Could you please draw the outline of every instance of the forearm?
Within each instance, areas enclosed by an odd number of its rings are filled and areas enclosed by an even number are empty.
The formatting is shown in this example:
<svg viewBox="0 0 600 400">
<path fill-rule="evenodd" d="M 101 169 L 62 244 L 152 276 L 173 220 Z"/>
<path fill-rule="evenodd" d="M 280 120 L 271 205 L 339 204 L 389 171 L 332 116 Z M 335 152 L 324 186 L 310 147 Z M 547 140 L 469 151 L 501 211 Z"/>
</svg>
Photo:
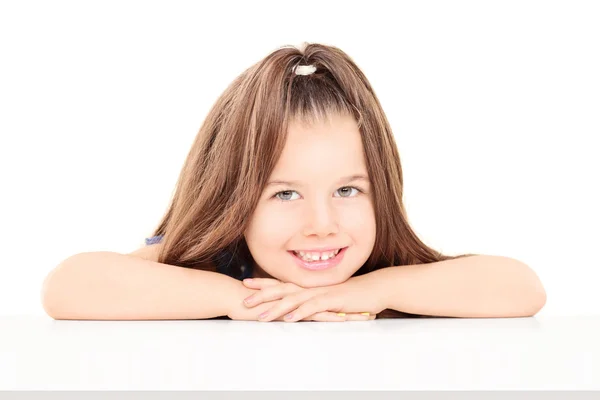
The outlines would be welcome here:
<svg viewBox="0 0 600 400">
<path fill-rule="evenodd" d="M 391 267 L 376 271 L 385 283 L 385 295 L 387 307 L 398 311 L 421 315 L 455 317 L 519 317 L 532 316 L 542 308 L 546 300 L 545 291 L 536 274 L 526 265 L 516 260 L 506 257 L 481 255 L 425 264 Z"/>
<path fill-rule="evenodd" d="M 231 294 L 238 290 L 239 282 L 228 276 L 219 273 L 186 268 L 164 264 L 132 256 L 111 252 L 91 252 L 76 255 L 67 259 L 52 271 L 44 282 L 42 300 L 45 311 L 56 319 L 114 320 L 204 319 L 227 315 L 233 297 Z"/>
</svg>

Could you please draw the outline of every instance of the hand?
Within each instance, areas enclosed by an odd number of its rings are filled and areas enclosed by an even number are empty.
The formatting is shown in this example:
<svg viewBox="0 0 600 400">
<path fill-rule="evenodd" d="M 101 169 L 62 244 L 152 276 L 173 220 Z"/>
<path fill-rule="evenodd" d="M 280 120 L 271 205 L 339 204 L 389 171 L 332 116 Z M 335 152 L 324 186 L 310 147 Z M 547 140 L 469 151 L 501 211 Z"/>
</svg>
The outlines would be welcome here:
<svg viewBox="0 0 600 400">
<path fill-rule="evenodd" d="M 320 288 L 304 288 L 291 283 L 286 283 L 275 279 L 263 278 L 254 278 L 252 281 L 248 280 L 243 280 L 244 286 L 251 288 L 259 289 L 259 291 L 254 293 L 244 300 L 244 304 L 249 308 L 255 309 L 268 303 L 268 306 L 260 311 L 266 311 L 274 306 L 278 302 L 272 300 L 278 300 L 289 294 L 299 294 L 303 291 L 303 298 L 307 299 L 320 293 Z M 342 321 L 362 321 L 375 319 L 376 315 L 371 315 L 368 313 L 340 313 L 329 311 L 320 311 L 296 320 L 329 321 L 341 322 Z M 256 315 L 258 320 L 278 320 L 283 321 L 283 315 L 275 318 L 262 319 L 257 311 Z"/>
<path fill-rule="evenodd" d="M 307 289 L 291 284 L 284 283 L 275 279 L 255 278 L 255 286 L 259 286 L 258 290 L 248 288 L 236 281 L 235 283 L 232 302 L 228 306 L 227 316 L 233 320 L 244 321 L 255 321 L 259 319 L 259 315 L 275 305 L 278 301 L 266 301 L 266 299 L 261 300 L 260 304 L 255 304 L 251 308 L 245 305 L 243 299 L 255 294 L 259 294 L 263 290 L 260 290 L 260 286 L 266 287 L 271 286 L 285 286 L 288 292 L 302 291 Z M 315 313 L 301 320 L 306 321 L 334 322 L 349 321 L 363 321 L 371 319 L 375 319 L 375 316 L 366 316 L 358 314 L 353 314 L 339 315 L 333 312 L 324 311 Z M 271 319 L 271 321 L 283 321 L 283 317 L 275 319 Z"/>
<path fill-rule="evenodd" d="M 382 279 L 376 271 L 357 277 L 353 277 L 342 283 L 336 285 L 312 288 L 302 288 L 291 283 L 285 283 L 272 279 L 255 278 L 251 282 L 243 281 L 244 285 L 260 289 L 260 293 L 255 293 L 252 297 L 252 301 L 248 303 L 248 307 L 264 306 L 266 300 L 269 307 L 261 308 L 260 314 L 265 310 L 269 315 L 259 317 L 259 321 L 267 321 L 280 320 L 283 315 L 287 313 L 292 314 L 291 318 L 283 318 L 284 321 L 294 322 L 319 313 L 327 313 L 335 315 L 340 312 L 346 314 L 342 319 L 350 315 L 352 319 L 360 319 L 364 320 L 375 319 L 376 314 L 387 308 L 384 302 L 383 292 L 381 288 Z M 360 315 L 366 312 L 371 315 Z"/>
<path fill-rule="evenodd" d="M 273 293 L 278 291 L 281 293 L 295 293 L 310 290 L 291 283 L 285 283 L 275 279 L 259 278 L 254 278 L 252 283 L 245 281 L 241 293 L 242 297 L 238 296 L 240 302 L 233 305 L 228 315 L 231 319 L 240 320 L 258 320 L 260 314 L 272 308 L 279 301 L 269 301 L 264 296 L 267 291 L 271 293 L 269 296 L 273 297 Z M 299 320 L 308 321 L 333 322 L 338 322 L 358 320 L 370 320 L 375 319 L 375 315 L 361 315 L 358 313 L 348 313 L 344 315 L 338 315 L 337 313 L 328 311 L 320 311 Z M 257 296 L 261 296 L 261 301 L 253 304 L 246 304 L 241 300 L 252 295 Z M 283 315 L 278 318 L 273 318 L 269 321 L 283 321 Z M 254 286 L 257 290 L 245 286 Z"/>
</svg>

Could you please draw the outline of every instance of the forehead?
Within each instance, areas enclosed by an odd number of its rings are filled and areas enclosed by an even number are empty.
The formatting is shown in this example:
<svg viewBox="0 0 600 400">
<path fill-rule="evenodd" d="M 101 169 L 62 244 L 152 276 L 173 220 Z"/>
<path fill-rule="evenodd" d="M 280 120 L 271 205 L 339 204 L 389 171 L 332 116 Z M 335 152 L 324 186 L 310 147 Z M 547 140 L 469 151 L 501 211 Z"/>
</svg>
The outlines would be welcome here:
<svg viewBox="0 0 600 400">
<path fill-rule="evenodd" d="M 323 179 L 327 181 L 336 180 L 343 176 L 362 173 L 366 175 L 367 171 L 360 132 L 355 120 L 349 116 L 333 116 L 327 121 L 320 121 L 309 124 L 298 122 L 291 123 L 283 152 L 272 174 L 272 179 L 307 181 L 315 181 Z"/>
<path fill-rule="evenodd" d="M 309 124 L 296 121 L 290 124 L 284 149 L 275 171 L 310 167 L 310 164 L 325 167 L 330 166 L 363 168 L 363 172 L 366 172 L 361 135 L 355 120 L 350 116 L 330 116 L 328 120 L 319 121 Z"/>
</svg>

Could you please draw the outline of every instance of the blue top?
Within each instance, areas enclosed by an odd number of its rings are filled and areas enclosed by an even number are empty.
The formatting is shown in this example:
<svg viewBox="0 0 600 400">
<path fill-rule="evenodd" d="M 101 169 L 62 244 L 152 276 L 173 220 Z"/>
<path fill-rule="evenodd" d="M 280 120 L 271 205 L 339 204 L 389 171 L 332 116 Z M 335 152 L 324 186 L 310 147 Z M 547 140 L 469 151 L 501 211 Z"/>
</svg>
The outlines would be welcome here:
<svg viewBox="0 0 600 400">
<path fill-rule="evenodd" d="M 233 254 L 229 251 L 223 249 L 214 260 L 217 266 L 216 271 L 224 274 L 236 279 L 241 280 L 252 277 L 252 265 L 244 259 L 238 254 Z M 165 235 L 157 235 L 145 239 L 146 246 L 159 243 Z"/>
</svg>

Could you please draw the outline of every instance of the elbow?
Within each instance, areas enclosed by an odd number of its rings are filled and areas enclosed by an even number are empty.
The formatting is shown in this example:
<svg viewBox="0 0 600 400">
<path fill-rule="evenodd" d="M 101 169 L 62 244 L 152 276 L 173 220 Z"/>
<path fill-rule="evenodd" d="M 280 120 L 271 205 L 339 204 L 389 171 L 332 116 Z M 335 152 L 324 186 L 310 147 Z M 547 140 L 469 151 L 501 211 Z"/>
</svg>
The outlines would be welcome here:
<svg viewBox="0 0 600 400">
<path fill-rule="evenodd" d="M 86 253 L 81 253 L 72 256 L 66 259 L 48 273 L 42 284 L 41 293 L 41 304 L 43 309 L 47 315 L 54 319 L 68 319 L 68 301 L 73 291 L 74 278 L 82 263 L 81 256 Z"/>
<path fill-rule="evenodd" d="M 56 307 L 56 302 L 54 286 L 55 285 L 54 278 L 56 272 L 56 268 L 50 272 L 43 282 L 41 293 L 41 304 L 44 311 L 47 315 L 54 319 L 60 319 L 58 311 Z"/>
<path fill-rule="evenodd" d="M 530 311 L 527 316 L 533 316 L 540 312 L 545 305 L 547 300 L 546 292 L 540 281 L 539 283 L 535 284 L 532 290 L 530 305 Z"/>
<path fill-rule="evenodd" d="M 520 264 L 527 270 L 527 279 L 524 280 L 525 284 L 523 291 L 524 295 L 523 298 L 527 300 L 524 306 L 525 314 L 524 316 L 531 317 L 535 315 L 541 311 L 545 305 L 547 300 L 547 295 L 544 287 L 541 281 L 535 272 L 530 267 L 523 263 Z"/>
<path fill-rule="evenodd" d="M 64 262 L 53 269 L 46 277 L 43 282 L 41 292 L 41 304 L 46 314 L 54 319 L 61 319 L 60 317 L 59 296 L 60 292 L 59 288 L 62 274 L 64 267 Z"/>
<path fill-rule="evenodd" d="M 497 264 L 501 267 L 502 271 L 497 282 L 501 285 L 503 294 L 499 298 L 503 298 L 503 305 L 504 311 L 498 313 L 498 316 L 507 317 L 532 317 L 539 313 L 545 305 L 547 299 L 546 292 L 541 281 L 533 269 L 526 264 L 518 260 L 506 257 L 496 257 L 501 261 Z"/>
</svg>

